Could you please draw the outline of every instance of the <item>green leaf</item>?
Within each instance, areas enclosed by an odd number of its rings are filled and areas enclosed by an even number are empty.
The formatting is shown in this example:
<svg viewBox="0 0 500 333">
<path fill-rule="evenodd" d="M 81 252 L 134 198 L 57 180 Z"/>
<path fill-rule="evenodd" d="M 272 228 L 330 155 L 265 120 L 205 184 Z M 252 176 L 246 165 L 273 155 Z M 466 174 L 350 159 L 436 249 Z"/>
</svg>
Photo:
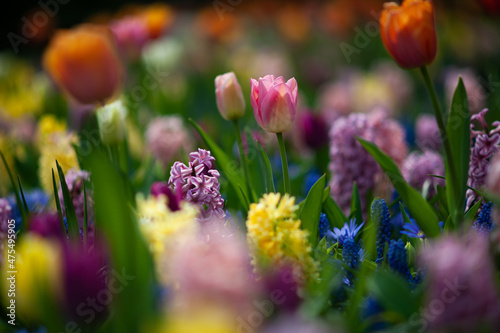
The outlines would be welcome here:
<svg viewBox="0 0 500 333">
<path fill-rule="evenodd" d="M 242 196 L 243 196 L 245 201 L 244 206 L 244 208 L 247 212 L 249 209 L 250 204 L 249 200 L 243 190 L 241 186 L 239 184 L 239 190 Z"/>
<path fill-rule="evenodd" d="M 470 115 L 468 107 L 467 94 L 462 79 L 460 77 L 454 93 L 446 128 L 447 139 L 450 145 L 452 162 L 456 169 L 455 171 L 457 178 L 455 181 L 452 180 L 449 168 L 450 163 L 446 163 L 446 190 L 449 210 L 452 215 L 455 222 L 460 218 L 465 210 L 465 205 L 470 153 Z"/>
<path fill-rule="evenodd" d="M 356 218 L 356 220 L 358 224 L 362 223 L 363 219 L 363 213 L 362 209 L 360 196 L 357 184 L 355 181 L 353 184 L 352 192 L 351 205 L 351 211 L 350 216 Z"/>
<path fill-rule="evenodd" d="M 331 190 L 330 186 L 327 186 L 324 190 L 323 194 L 322 203 L 324 203 L 330 196 Z"/>
<path fill-rule="evenodd" d="M 58 171 L 61 186 L 65 208 L 66 220 L 68 228 L 68 232 L 70 239 L 76 240 L 76 241 L 80 240 L 80 236 L 77 218 L 68 187 L 66 183 L 64 173 L 57 160 L 56 159 L 56 164 Z"/>
<path fill-rule="evenodd" d="M 28 206 L 26 202 L 26 201 L 22 187 L 21 181 L 19 175 L 17 176 L 18 180 L 18 183 L 20 195 L 22 200 L 24 209 L 27 215 L 29 215 L 30 214 Z"/>
<path fill-rule="evenodd" d="M 420 194 L 420 193 L 406 183 L 395 162 L 374 144 L 358 137 L 358 140 L 361 144 L 375 159 L 389 178 L 391 181 L 394 187 L 402 198 L 411 215 L 416 221 L 421 230 L 425 233 L 427 237 L 436 237 L 441 234 L 437 217 L 432 207 Z"/>
<path fill-rule="evenodd" d="M 371 278 L 367 282 L 367 288 L 369 292 L 373 293 L 376 299 L 383 305 L 386 310 L 395 312 L 401 315 L 401 320 L 408 318 L 418 309 L 418 304 L 416 304 L 415 299 L 407 282 L 401 278 L 388 271 L 380 270 L 373 274 Z"/>
<path fill-rule="evenodd" d="M 400 210 L 402 213 L 403 222 L 406 223 L 411 223 L 411 221 L 404 208 L 403 204 L 400 202 L 399 201 L 400 209 Z"/>
<path fill-rule="evenodd" d="M 83 238 L 84 246 L 87 246 L 88 225 L 88 220 L 87 201 L 87 194 L 86 189 L 85 182 L 83 183 L 84 203 L 84 212 L 83 231 Z"/>
<path fill-rule="evenodd" d="M 60 221 L 62 233 L 65 235 L 66 233 L 66 229 L 64 223 L 62 211 L 58 194 L 58 191 L 55 178 L 54 170 L 52 168 L 52 178 L 54 197 Z"/>
<path fill-rule="evenodd" d="M 330 225 L 332 229 L 335 227 L 342 228 L 344 224 L 347 220 L 347 218 L 344 214 L 340 208 L 333 199 L 330 196 L 324 201 L 323 206 L 323 211 L 326 215 L 329 221 Z"/>
<path fill-rule="evenodd" d="M 198 132 L 205 142 L 209 148 L 212 154 L 216 159 L 217 164 L 225 174 L 236 193 L 243 207 L 247 204 L 243 193 L 247 193 L 246 185 L 240 169 L 235 169 L 235 164 L 232 160 L 195 122 L 191 119 L 188 120 L 192 125 Z M 240 190 L 240 186 L 243 192 Z"/>
<path fill-rule="evenodd" d="M 482 200 L 478 200 L 465 214 L 464 216 L 464 220 L 468 227 L 470 227 L 472 224 L 475 218 L 478 211 L 482 204 Z"/>
<path fill-rule="evenodd" d="M 276 192 L 273 178 L 272 167 L 268 156 L 266 153 L 258 140 L 256 140 L 257 145 L 261 154 L 261 159 L 263 166 L 265 176 L 266 192 L 268 193 L 272 192 Z"/>
<path fill-rule="evenodd" d="M 21 216 L 22 222 L 20 229 L 20 233 L 22 233 L 25 229 L 26 231 L 27 223 L 28 223 L 27 214 L 24 208 L 24 206 L 15 183 L 10 169 L 7 163 L 3 153 L 0 151 L 0 156 L 3 162 L 5 168 L 7 172 L 10 179 L 11 184 L 16 200 L 17 205 L 19 209 Z"/>
<path fill-rule="evenodd" d="M 119 293 L 114 294 L 110 309 L 115 315 L 107 320 L 106 332 L 116 333 L 121 332 L 140 332 L 142 323 L 149 321 L 156 314 L 154 296 L 155 274 L 152 257 L 136 220 L 132 205 L 129 201 L 129 185 L 124 180 L 119 169 L 101 152 L 95 149 L 87 159 L 92 181 L 94 188 L 93 192 L 96 218 L 96 229 L 100 230 L 110 251 L 110 264 L 112 268 L 111 273 L 129 277 L 125 282 L 126 284 Z M 134 303 L 134 307 L 129 306 Z"/>
<path fill-rule="evenodd" d="M 303 207 L 299 214 L 301 221 L 301 228 L 308 231 L 309 237 L 309 243 L 314 247 L 317 242 L 319 221 L 321 212 L 323 192 L 326 185 L 326 175 L 323 175 L 312 187 L 307 196 Z"/>
</svg>

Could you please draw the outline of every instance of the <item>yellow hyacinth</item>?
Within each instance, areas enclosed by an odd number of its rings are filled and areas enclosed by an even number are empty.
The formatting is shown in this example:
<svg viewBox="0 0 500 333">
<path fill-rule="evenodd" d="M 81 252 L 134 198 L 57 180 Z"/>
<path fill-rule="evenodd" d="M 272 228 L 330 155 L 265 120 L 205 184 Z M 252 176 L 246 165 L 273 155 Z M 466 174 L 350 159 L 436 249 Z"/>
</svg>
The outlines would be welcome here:
<svg viewBox="0 0 500 333">
<path fill-rule="evenodd" d="M 197 234 L 199 225 L 196 219 L 199 210 L 194 206 L 185 202 L 181 202 L 180 207 L 181 209 L 177 211 L 172 211 L 167 207 L 167 197 L 162 195 L 158 197 L 150 196 L 146 198 L 141 194 L 137 194 L 137 215 L 139 220 L 140 228 L 147 242 L 155 260 L 158 273 L 162 282 L 168 283 L 168 273 L 165 268 L 171 250 L 183 242 L 190 240 Z"/>
<path fill-rule="evenodd" d="M 27 115 L 37 114 L 42 110 L 44 97 L 50 83 L 46 76 L 40 73 L 36 73 L 34 67 L 23 61 L 18 60 L 6 55 L 0 55 L 0 115 L 8 119 L 18 118 Z"/>
<path fill-rule="evenodd" d="M 15 303 L 18 314 L 27 318 L 35 320 L 40 320 L 42 316 L 42 306 L 47 296 L 57 298 L 57 291 L 60 286 L 61 266 L 61 252 L 58 244 L 34 235 L 27 235 L 23 239 L 19 240 L 15 247 L 16 253 L 13 265 L 14 269 L 9 269 L 11 263 L 7 259 L 7 255 L 5 250 L 2 283 L 2 292 L 4 305 L 10 303 L 9 291 L 11 288 L 10 282 L 15 280 Z M 8 280 L 13 277 L 8 271 L 17 271 L 14 279 Z"/>
<path fill-rule="evenodd" d="M 264 195 L 258 203 L 251 204 L 246 223 L 248 231 L 247 238 L 250 246 L 253 250 L 253 263 L 256 267 L 269 261 L 273 264 L 279 264 L 290 263 L 301 268 L 302 273 L 308 276 L 314 275 L 317 269 L 317 265 L 310 255 L 312 249 L 307 241 L 308 233 L 300 228 L 301 221 L 293 216 L 298 208 L 295 204 L 295 198 L 285 194 L 282 198 L 279 193 L 270 193 Z"/>
<path fill-rule="evenodd" d="M 57 160 L 63 171 L 66 174 L 69 170 L 74 168 L 79 169 L 78 159 L 77 158 L 76 153 L 72 144 L 77 144 L 77 137 L 71 133 L 54 133 L 45 139 L 40 148 L 39 171 L 39 177 L 42 188 L 48 193 L 53 193 L 52 172 L 53 169 L 57 180 L 58 179 L 56 161 Z"/>
<path fill-rule="evenodd" d="M 54 133 L 62 133 L 66 131 L 66 123 L 63 121 L 57 119 L 53 114 L 47 114 L 42 116 L 39 120 L 38 125 L 38 130 L 39 140 L 43 140 L 49 136 Z"/>
</svg>

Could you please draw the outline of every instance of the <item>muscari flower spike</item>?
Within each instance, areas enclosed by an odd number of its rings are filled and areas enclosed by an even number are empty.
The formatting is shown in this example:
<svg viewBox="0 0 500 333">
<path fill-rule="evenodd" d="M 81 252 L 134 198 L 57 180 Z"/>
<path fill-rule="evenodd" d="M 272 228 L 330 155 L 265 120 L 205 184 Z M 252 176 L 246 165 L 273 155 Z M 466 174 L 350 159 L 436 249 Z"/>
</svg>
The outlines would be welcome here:
<svg viewBox="0 0 500 333">
<path fill-rule="evenodd" d="M 387 261 L 391 269 L 410 281 L 412 281 L 412 277 L 408 267 L 408 263 L 407 252 L 405 248 L 405 245 L 401 239 L 397 240 L 391 240 L 389 244 L 387 255 Z"/>
<path fill-rule="evenodd" d="M 372 220 L 377 224 L 378 228 L 376 244 L 377 250 L 377 262 L 380 262 L 382 260 L 385 246 L 385 244 L 389 242 L 391 233 L 391 227 L 390 216 L 389 211 L 384 199 L 377 199 L 373 201 L 372 208 Z"/>
<path fill-rule="evenodd" d="M 343 261 L 352 269 L 356 269 L 361 261 L 361 256 L 360 254 L 362 250 L 360 245 L 355 241 L 354 237 L 347 236 L 344 240 L 343 244 L 342 257 Z M 354 280 L 354 276 L 351 271 L 346 271 L 346 284 L 351 285 Z"/>
<path fill-rule="evenodd" d="M 487 235 L 492 229 L 492 225 L 493 221 L 491 216 L 493 203 L 492 202 L 488 202 L 482 206 L 481 212 L 480 212 L 477 220 L 475 224 L 474 223 L 474 227 L 478 232 L 479 233 L 483 235 Z"/>
<path fill-rule="evenodd" d="M 326 215 L 327 214 L 321 213 L 319 223 L 318 230 L 319 228 L 319 238 L 320 240 L 324 238 L 325 237 L 327 238 L 327 242 L 331 240 L 333 236 L 333 233 L 330 229 L 330 224 Z"/>
</svg>

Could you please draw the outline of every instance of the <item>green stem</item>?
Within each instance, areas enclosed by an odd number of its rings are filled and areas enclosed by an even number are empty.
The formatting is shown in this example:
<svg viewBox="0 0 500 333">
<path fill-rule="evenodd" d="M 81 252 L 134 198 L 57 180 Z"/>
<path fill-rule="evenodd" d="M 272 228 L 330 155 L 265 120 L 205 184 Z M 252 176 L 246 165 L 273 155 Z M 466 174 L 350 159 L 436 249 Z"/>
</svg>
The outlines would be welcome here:
<svg viewBox="0 0 500 333">
<path fill-rule="evenodd" d="M 238 124 L 238 120 L 234 120 L 233 123 L 235 127 L 236 134 L 236 138 L 238 145 L 240 154 L 241 162 L 243 169 L 248 189 L 248 193 L 252 196 L 254 202 L 258 202 L 255 194 L 252 189 L 250 179 L 247 160 L 246 161 L 246 156 L 243 147 L 240 130 Z"/>
<path fill-rule="evenodd" d="M 283 171 L 284 180 L 285 192 L 291 194 L 291 189 L 287 160 L 286 151 L 285 147 L 282 133 L 276 133 L 279 145 L 280 152 Z"/>
<path fill-rule="evenodd" d="M 426 66 L 422 66 L 420 69 L 423 76 L 424 82 L 427 89 L 431 98 L 435 115 L 436 120 L 438 125 L 442 142 L 445 152 L 447 165 L 450 172 L 450 177 L 452 184 L 448 184 L 451 186 L 455 186 L 455 184 L 458 184 L 458 180 L 452 157 L 451 148 L 446 131 L 446 128 L 444 120 L 444 116 L 440 108 L 435 88 L 430 77 L 428 70 Z"/>
</svg>

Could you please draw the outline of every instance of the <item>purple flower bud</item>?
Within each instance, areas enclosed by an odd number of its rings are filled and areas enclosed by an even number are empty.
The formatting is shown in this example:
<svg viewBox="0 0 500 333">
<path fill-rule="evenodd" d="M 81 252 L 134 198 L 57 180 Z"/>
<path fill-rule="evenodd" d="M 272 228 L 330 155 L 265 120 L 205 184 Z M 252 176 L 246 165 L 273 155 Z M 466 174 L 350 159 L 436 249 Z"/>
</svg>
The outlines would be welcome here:
<svg viewBox="0 0 500 333">
<path fill-rule="evenodd" d="M 65 303 L 68 314 L 71 318 L 80 318 L 78 311 L 81 304 L 87 303 L 90 298 L 97 305 L 93 306 L 95 312 L 96 318 L 101 319 L 107 315 L 107 308 L 109 301 L 108 296 L 112 294 L 107 290 L 106 281 L 106 257 L 103 249 L 96 245 L 89 252 L 79 244 L 70 244 L 65 247 L 63 263 L 63 275 Z M 106 295 L 104 303 L 102 295 Z"/>
<path fill-rule="evenodd" d="M 312 149 L 317 149 L 324 146 L 328 143 L 328 129 L 326 123 L 320 115 L 316 115 L 310 111 L 306 111 L 298 114 L 298 122 L 300 127 L 300 131 L 303 141 Z"/>
<path fill-rule="evenodd" d="M 294 312 L 299 307 L 301 300 L 297 293 L 299 287 L 294 276 L 293 268 L 289 266 L 282 266 L 263 279 L 266 293 L 268 294 L 270 298 L 276 297 L 276 295 L 280 295 L 280 298 L 285 302 L 279 302 L 281 308 L 288 312 Z"/>
<path fill-rule="evenodd" d="M 63 233 L 61 227 L 61 222 L 58 214 L 54 213 L 40 213 L 32 216 L 29 226 L 29 231 L 33 233 L 41 236 L 45 238 L 52 238 L 50 237 L 59 238 L 63 238 Z"/>
<path fill-rule="evenodd" d="M 176 211 L 180 210 L 180 206 L 179 206 L 181 199 L 181 195 L 183 195 L 177 191 L 177 196 L 176 194 L 175 194 L 166 182 L 155 182 L 151 187 L 150 193 L 154 196 L 157 197 L 161 195 L 165 195 L 167 198 L 167 204 L 170 210 L 172 211 Z"/>
</svg>

